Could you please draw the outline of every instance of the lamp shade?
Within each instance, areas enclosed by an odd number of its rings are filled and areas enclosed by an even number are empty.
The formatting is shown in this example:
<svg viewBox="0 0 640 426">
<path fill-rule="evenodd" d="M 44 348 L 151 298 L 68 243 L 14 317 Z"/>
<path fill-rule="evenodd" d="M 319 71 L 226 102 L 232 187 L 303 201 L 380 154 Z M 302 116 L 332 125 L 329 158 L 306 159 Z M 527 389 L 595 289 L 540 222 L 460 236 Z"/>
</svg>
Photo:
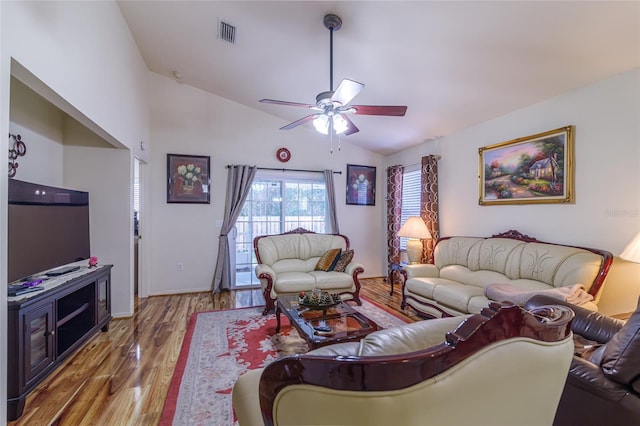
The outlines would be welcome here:
<svg viewBox="0 0 640 426">
<path fill-rule="evenodd" d="M 402 226 L 398 232 L 396 236 L 417 239 L 430 239 L 431 235 L 426 226 L 425 222 L 421 217 L 415 216 L 410 216 L 407 220 Z"/>
<path fill-rule="evenodd" d="M 640 231 L 629 244 L 628 244 L 620 255 L 621 258 L 625 260 L 637 263 L 640 263 Z"/>
</svg>

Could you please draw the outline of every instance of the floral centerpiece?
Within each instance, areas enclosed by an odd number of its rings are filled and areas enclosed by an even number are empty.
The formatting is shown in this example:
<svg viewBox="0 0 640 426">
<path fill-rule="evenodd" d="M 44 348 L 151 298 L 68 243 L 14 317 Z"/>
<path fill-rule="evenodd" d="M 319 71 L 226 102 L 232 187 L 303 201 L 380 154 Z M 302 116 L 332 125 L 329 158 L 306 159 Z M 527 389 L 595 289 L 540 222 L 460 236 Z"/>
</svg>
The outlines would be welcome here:
<svg viewBox="0 0 640 426">
<path fill-rule="evenodd" d="M 178 174 L 183 180 L 183 187 L 186 189 L 193 188 L 194 183 L 200 180 L 199 176 L 201 172 L 201 168 L 192 164 L 178 166 L 177 170 Z"/>
<path fill-rule="evenodd" d="M 302 306 L 313 308 L 323 308 L 336 305 L 340 303 L 342 298 L 337 294 L 332 294 L 322 290 L 315 289 L 309 292 L 301 292 L 299 295 L 299 301 Z"/>
</svg>

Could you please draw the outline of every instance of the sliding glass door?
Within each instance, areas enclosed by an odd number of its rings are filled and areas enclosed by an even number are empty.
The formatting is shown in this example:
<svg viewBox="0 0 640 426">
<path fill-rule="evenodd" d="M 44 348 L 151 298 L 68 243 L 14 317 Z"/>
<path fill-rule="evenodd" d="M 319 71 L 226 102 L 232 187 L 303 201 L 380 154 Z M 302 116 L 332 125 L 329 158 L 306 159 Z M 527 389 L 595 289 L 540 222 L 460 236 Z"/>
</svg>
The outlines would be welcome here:
<svg viewBox="0 0 640 426">
<path fill-rule="evenodd" d="M 253 239 L 257 236 L 278 234 L 300 228 L 323 234 L 327 228 L 327 215 L 326 186 L 322 174 L 314 173 L 300 173 L 290 172 L 286 174 L 279 172 L 280 176 L 259 171 L 240 215 L 236 223 L 235 246 L 236 288 L 246 288 L 259 287 L 259 282 L 254 273 L 256 262 L 253 246 Z"/>
</svg>

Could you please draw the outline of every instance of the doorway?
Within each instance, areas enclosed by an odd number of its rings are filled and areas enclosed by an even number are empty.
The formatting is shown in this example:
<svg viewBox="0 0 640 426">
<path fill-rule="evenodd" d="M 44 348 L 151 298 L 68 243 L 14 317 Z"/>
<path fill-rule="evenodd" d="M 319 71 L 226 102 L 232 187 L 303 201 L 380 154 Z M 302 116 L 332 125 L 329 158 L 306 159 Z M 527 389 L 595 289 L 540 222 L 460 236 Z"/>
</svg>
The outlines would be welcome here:
<svg viewBox="0 0 640 426">
<path fill-rule="evenodd" d="M 145 173 L 147 168 L 146 163 L 138 158 L 134 158 L 133 187 L 133 268 L 134 298 L 140 297 L 144 298 L 149 296 L 148 273 L 148 248 L 147 239 L 143 238 L 145 231 L 145 204 L 146 183 Z"/>
<path fill-rule="evenodd" d="M 139 287 L 139 242 L 140 236 L 139 227 L 140 215 L 139 217 L 140 207 L 140 161 L 138 158 L 134 158 L 134 168 L 133 191 L 133 204 L 134 238 L 134 297 L 138 297 Z"/>
</svg>

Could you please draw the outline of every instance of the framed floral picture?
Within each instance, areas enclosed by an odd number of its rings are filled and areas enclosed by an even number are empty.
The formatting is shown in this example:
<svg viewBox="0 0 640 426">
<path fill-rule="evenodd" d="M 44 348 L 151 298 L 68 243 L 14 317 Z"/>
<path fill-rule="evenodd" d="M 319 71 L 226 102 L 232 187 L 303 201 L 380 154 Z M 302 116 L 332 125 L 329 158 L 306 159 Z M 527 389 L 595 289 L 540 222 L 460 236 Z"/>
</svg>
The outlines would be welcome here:
<svg viewBox="0 0 640 426">
<path fill-rule="evenodd" d="M 564 127 L 488 146 L 479 148 L 479 205 L 516 204 L 565 203 L 574 203 L 573 148 L 574 126 Z"/>
<path fill-rule="evenodd" d="M 376 173 L 376 167 L 347 164 L 346 183 L 346 205 L 366 205 L 375 206 Z"/>
<path fill-rule="evenodd" d="M 167 154 L 167 203 L 193 203 L 210 204 L 210 157 L 193 155 Z"/>
</svg>

